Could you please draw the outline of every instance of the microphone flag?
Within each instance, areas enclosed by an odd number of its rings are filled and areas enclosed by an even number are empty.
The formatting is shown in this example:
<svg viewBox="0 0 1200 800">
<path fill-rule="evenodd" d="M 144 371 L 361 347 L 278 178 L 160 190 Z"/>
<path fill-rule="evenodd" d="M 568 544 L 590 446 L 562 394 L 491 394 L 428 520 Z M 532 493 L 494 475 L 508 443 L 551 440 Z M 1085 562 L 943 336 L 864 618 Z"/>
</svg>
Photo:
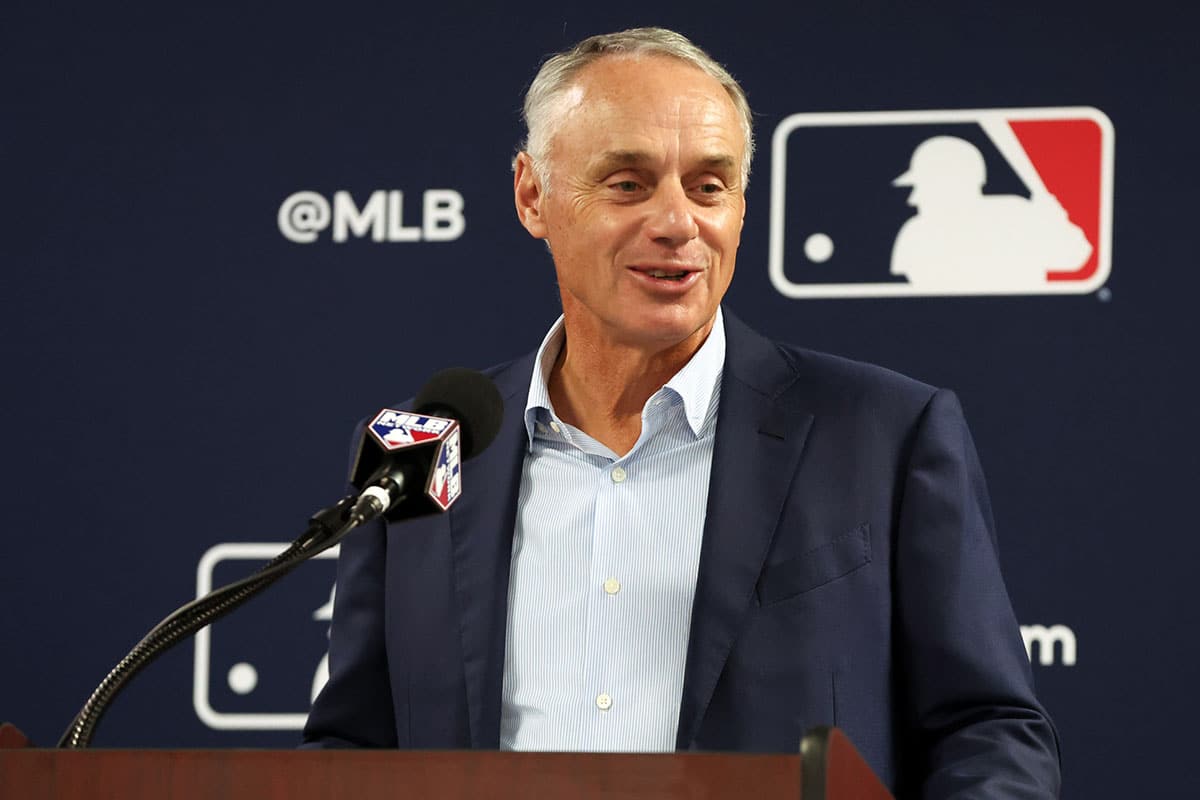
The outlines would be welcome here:
<svg viewBox="0 0 1200 800">
<path fill-rule="evenodd" d="M 431 461 L 434 467 L 428 471 L 424 490 L 427 497 L 443 511 L 447 510 L 462 494 L 461 473 L 461 430 L 457 420 L 385 408 L 366 426 L 371 439 L 386 453 L 394 453 L 410 448 L 436 446 L 437 450 Z"/>
</svg>

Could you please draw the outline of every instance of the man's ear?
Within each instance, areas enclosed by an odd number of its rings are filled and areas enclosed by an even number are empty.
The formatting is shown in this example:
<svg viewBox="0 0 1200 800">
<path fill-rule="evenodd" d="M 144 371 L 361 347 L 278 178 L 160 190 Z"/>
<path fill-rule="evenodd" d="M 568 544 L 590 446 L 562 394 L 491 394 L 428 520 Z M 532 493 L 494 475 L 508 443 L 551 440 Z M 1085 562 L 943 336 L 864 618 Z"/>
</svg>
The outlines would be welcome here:
<svg viewBox="0 0 1200 800">
<path fill-rule="evenodd" d="M 534 238 L 545 239 L 548 234 L 547 226 L 542 215 L 542 202 L 545 195 L 544 188 L 533 167 L 532 157 L 527 152 L 520 152 L 516 157 L 514 169 L 514 198 L 515 206 L 520 222 Z"/>
</svg>

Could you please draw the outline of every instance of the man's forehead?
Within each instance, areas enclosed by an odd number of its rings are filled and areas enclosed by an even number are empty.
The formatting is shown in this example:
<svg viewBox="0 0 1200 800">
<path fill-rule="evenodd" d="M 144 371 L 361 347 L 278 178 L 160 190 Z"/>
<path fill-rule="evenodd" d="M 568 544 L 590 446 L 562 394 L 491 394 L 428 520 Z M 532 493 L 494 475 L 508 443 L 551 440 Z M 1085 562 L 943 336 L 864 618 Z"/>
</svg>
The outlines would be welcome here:
<svg viewBox="0 0 1200 800">
<path fill-rule="evenodd" d="M 694 65 L 673 57 L 658 55 L 617 55 L 603 56 L 580 70 L 564 94 L 564 101 L 570 109 L 602 103 L 622 105 L 650 96 L 656 96 L 664 100 L 670 98 L 689 106 L 710 104 L 725 107 L 736 113 L 733 103 L 726 90 L 715 78 Z"/>
<path fill-rule="evenodd" d="M 619 57 L 607 56 L 585 67 L 563 94 L 559 109 L 560 131 L 572 138 L 584 133 L 592 140 L 589 148 L 606 158 L 630 161 L 655 149 L 647 146 L 660 132 L 683 132 L 708 152 L 702 157 L 717 160 L 739 153 L 744 133 L 737 110 L 725 89 L 717 80 L 693 65 L 666 57 Z"/>
</svg>

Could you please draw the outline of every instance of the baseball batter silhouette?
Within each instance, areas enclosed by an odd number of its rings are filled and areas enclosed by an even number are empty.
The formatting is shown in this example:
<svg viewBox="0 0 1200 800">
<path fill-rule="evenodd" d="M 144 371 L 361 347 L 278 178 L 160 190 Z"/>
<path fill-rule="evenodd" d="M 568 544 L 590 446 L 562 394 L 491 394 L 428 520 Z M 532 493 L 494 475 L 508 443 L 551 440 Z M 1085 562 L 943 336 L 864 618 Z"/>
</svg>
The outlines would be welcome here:
<svg viewBox="0 0 1200 800">
<path fill-rule="evenodd" d="M 917 214 L 906 221 L 896 236 L 891 258 L 891 273 L 906 277 L 914 287 L 934 291 L 981 293 L 1019 292 L 1045 286 L 1047 271 L 1069 271 L 1081 267 L 1091 255 L 1093 249 L 1080 228 L 1072 222 L 1055 196 L 1035 187 L 1031 198 L 1007 194 L 983 194 L 987 171 L 983 156 L 975 145 L 959 137 L 939 136 L 924 141 L 914 150 L 908 171 L 893 181 L 894 186 L 912 186 L 907 203 L 917 208 Z"/>
</svg>

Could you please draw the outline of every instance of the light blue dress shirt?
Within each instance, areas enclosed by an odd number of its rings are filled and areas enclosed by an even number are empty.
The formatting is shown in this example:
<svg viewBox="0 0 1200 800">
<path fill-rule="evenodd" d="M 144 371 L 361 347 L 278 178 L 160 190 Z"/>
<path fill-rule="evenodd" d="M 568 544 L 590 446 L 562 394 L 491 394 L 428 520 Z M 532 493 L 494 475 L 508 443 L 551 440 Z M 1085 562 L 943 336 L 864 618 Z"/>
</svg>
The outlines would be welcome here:
<svg viewBox="0 0 1200 800">
<path fill-rule="evenodd" d="M 577 751 L 671 751 L 675 746 L 691 618 L 705 516 L 725 345 L 723 320 L 719 310 L 711 334 L 690 361 L 644 404 L 641 437 L 623 458 L 556 416 L 549 397 L 547 379 L 566 337 L 561 317 L 546 336 L 536 358 L 525 414 L 529 445 L 522 472 L 510 575 L 500 743 L 502 749 Z"/>
</svg>

